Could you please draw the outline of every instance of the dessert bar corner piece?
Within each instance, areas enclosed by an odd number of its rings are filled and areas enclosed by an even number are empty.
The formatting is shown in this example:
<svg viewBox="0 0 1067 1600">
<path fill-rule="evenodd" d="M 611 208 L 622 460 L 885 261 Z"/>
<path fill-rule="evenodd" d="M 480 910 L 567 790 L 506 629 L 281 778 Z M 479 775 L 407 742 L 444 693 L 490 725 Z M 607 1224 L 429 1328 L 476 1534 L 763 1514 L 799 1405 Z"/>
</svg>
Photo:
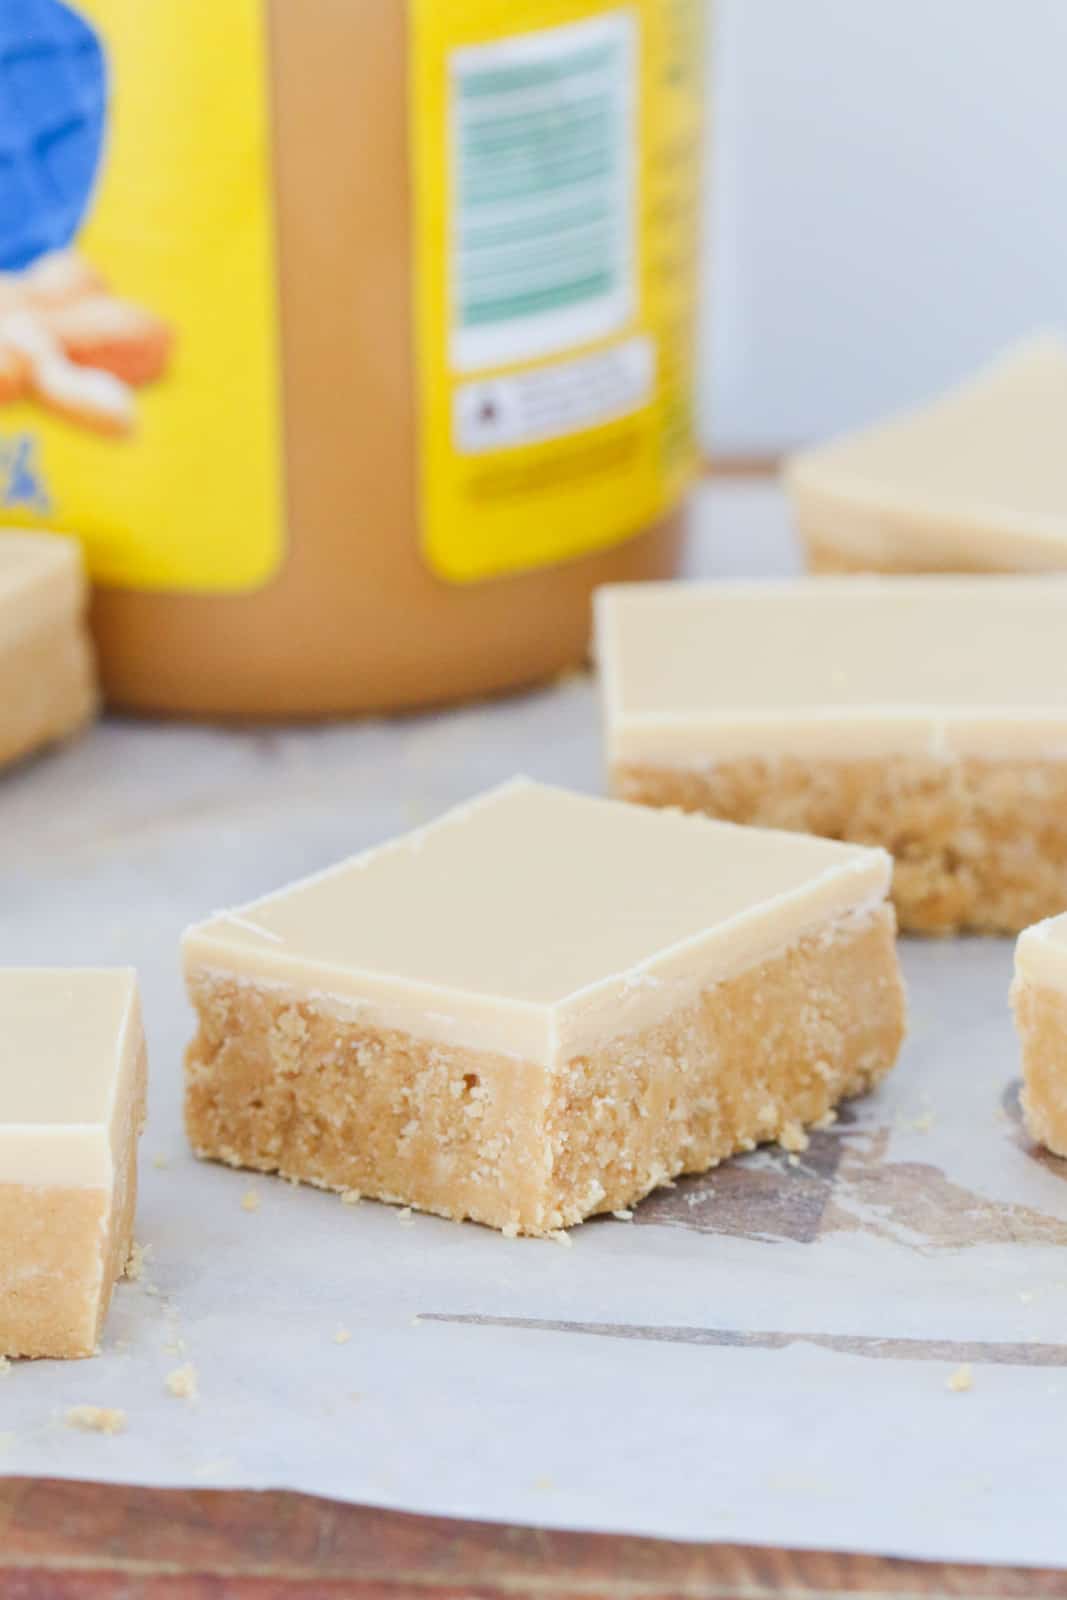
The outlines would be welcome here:
<svg viewBox="0 0 1067 1600">
<path fill-rule="evenodd" d="M 73 540 L 57 535 L 0 530 L 0 767 L 75 731 L 92 718 L 97 702 L 94 664 L 84 614 L 87 601 L 87 587 L 80 549 Z"/>
<path fill-rule="evenodd" d="M 1067 577 L 861 577 L 608 587 L 597 595 L 597 640 L 612 787 L 627 800 L 694 811 L 748 825 L 784 828 L 885 848 L 896 857 L 893 892 L 904 930 L 943 934 L 960 929 L 1012 933 L 1067 906 L 1067 681 L 1063 669 L 1063 641 L 1067 634 Z"/>
<path fill-rule="evenodd" d="M 0 1354 L 10 1357 L 82 1357 L 94 1354 L 116 1280 L 123 1272 L 130 1253 L 136 1194 L 136 1150 L 144 1115 L 145 1054 L 136 976 L 128 970 L 0 969 Z"/>
<path fill-rule="evenodd" d="M 894 1063 L 902 1036 L 903 1003 L 887 889 L 891 863 L 883 852 L 752 830 L 575 795 L 521 780 L 498 789 L 417 832 L 188 932 L 184 947 L 187 982 L 200 1025 L 187 1057 L 187 1128 L 198 1155 L 516 1231 L 540 1235 L 633 1203 L 659 1184 L 818 1121 L 840 1098 L 870 1089 Z"/>
<path fill-rule="evenodd" d="M 1027 1126 L 1034 1139 L 1060 1157 L 1067 1157 L 1067 915 L 1060 915 L 1026 929 L 1017 940 L 1012 1002 L 1022 1049 L 1024 1082 L 1022 1104 Z"/>
<path fill-rule="evenodd" d="M 920 407 L 798 454 L 786 465 L 785 482 L 812 571 L 950 572 L 1067 570 L 1067 454 L 1063 447 L 1067 418 L 1067 344 L 1055 334 L 1042 334 L 1016 344 L 967 381 Z"/>
</svg>

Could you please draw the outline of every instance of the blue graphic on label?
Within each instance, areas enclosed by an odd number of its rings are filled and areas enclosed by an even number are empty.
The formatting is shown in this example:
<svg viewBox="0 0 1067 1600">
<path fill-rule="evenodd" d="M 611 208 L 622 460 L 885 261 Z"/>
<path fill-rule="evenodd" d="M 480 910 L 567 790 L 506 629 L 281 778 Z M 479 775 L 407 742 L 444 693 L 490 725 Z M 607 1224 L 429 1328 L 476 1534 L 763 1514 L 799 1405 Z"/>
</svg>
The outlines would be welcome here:
<svg viewBox="0 0 1067 1600">
<path fill-rule="evenodd" d="M 22 434 L 7 438 L 0 438 L 0 506 L 9 509 L 24 508 L 46 516 L 52 511 L 52 502 L 38 458 L 37 441 L 32 434 Z"/>
<path fill-rule="evenodd" d="M 44 253 L 66 247 L 74 239 L 90 202 L 103 147 L 107 101 L 107 68 L 103 48 L 94 30 L 72 7 L 59 0 L 0 0 L 0 271 L 20 271 Z"/>
</svg>

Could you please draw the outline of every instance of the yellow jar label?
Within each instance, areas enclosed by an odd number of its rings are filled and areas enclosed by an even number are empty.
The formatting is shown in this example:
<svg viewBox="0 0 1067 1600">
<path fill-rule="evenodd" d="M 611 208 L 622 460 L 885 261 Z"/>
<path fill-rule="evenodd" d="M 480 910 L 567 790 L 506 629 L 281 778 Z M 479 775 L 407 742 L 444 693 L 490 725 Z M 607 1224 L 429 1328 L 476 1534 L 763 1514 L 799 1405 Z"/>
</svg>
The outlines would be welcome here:
<svg viewBox="0 0 1067 1600">
<path fill-rule="evenodd" d="M 266 583 L 281 561 L 284 537 L 268 62 L 263 0 L 22 0 L 0 24 L 0 98 L 17 107 L 14 165 L 0 182 L 0 269 L 0 523 L 60 527 L 83 536 L 92 575 L 104 583 L 148 589 L 235 592 Z"/>
<path fill-rule="evenodd" d="M 410 103 L 416 252 L 415 278 L 423 546 L 431 566 L 443 578 L 462 583 L 560 562 L 623 541 L 675 504 L 696 461 L 692 409 L 700 170 L 704 0 L 412 0 Z"/>
<path fill-rule="evenodd" d="M 58 526 L 83 537 L 93 578 L 110 585 L 185 592 L 240 592 L 268 583 L 285 556 L 284 442 L 273 187 L 269 37 L 267 0 L 21 0 L 0 15 L 0 525 Z M 633 535 L 675 503 L 695 462 L 691 408 L 701 129 L 702 0 L 408 0 L 420 540 L 433 571 L 461 583 L 568 560 Z"/>
</svg>

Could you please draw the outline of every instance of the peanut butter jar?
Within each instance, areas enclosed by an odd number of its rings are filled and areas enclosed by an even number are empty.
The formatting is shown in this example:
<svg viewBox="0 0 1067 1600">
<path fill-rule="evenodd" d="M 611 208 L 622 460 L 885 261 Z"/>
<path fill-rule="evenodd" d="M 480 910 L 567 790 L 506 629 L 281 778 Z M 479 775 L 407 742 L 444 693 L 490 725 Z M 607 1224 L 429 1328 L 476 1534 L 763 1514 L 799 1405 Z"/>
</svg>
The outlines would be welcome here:
<svg viewBox="0 0 1067 1600">
<path fill-rule="evenodd" d="M 56 527 L 81 537 L 95 588 L 93 620 L 107 698 L 117 707 L 194 716 L 306 717 L 415 707 L 518 687 L 580 662 L 588 645 L 590 592 L 602 582 L 670 576 L 679 552 L 681 502 L 694 466 L 692 403 L 700 177 L 703 0 L 152 0 L 26 0 L 0 28 L 0 96 L 19 88 L 19 128 L 0 180 L 0 243 L 0 525 Z M 50 69 L 15 83 L 28 46 Z"/>
</svg>

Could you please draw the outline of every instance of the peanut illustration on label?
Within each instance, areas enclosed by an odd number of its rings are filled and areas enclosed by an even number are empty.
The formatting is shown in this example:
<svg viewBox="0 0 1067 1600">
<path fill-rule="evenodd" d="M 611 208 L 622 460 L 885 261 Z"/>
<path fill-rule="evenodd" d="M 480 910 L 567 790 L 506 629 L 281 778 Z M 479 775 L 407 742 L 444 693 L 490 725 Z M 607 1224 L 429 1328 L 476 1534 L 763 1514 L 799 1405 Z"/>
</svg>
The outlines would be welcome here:
<svg viewBox="0 0 1067 1600">
<path fill-rule="evenodd" d="M 167 368 L 173 345 L 173 330 L 156 314 L 110 293 L 103 277 L 73 251 L 63 249 L 40 258 L 23 272 L 0 274 L 0 406 L 31 399 L 72 423 L 100 433 L 119 436 L 131 433 L 136 421 L 135 389 L 159 380 Z"/>
<path fill-rule="evenodd" d="M 137 416 L 136 390 L 159 379 L 167 368 L 174 342 L 171 327 L 153 312 L 117 296 L 101 270 L 77 251 L 77 240 L 92 213 L 107 149 L 113 72 L 105 42 L 73 0 L 20 0 L 19 6 L 0 6 L 0 107 L 4 128 L 3 169 L 0 173 L 0 408 L 21 401 L 33 403 L 81 428 L 121 438 L 133 431 Z"/>
</svg>

